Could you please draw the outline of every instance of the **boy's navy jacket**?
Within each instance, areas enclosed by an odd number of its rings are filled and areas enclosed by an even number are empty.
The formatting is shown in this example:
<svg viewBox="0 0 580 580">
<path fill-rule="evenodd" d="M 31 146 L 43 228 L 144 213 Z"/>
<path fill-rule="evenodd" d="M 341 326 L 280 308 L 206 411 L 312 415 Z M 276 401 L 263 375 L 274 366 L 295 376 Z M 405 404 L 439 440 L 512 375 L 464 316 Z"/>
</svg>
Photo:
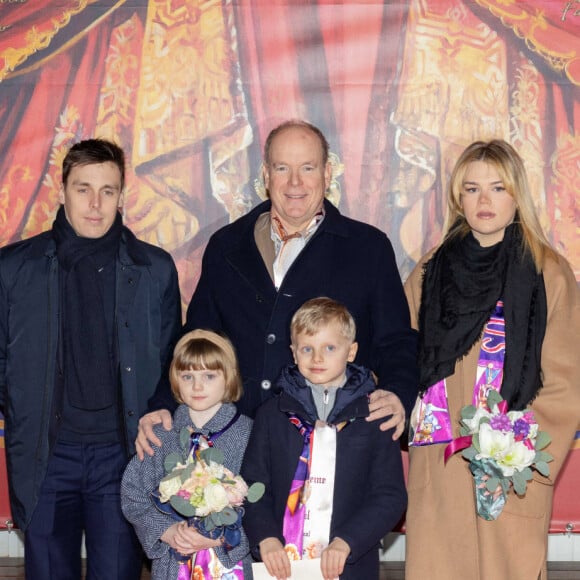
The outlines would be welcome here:
<svg viewBox="0 0 580 580">
<path fill-rule="evenodd" d="M 379 542 L 398 522 L 406 507 L 406 496 L 399 441 L 392 441 L 392 430 L 383 433 L 379 428 L 381 421 L 366 422 L 365 418 L 368 414 L 368 394 L 374 390 L 374 382 L 370 371 L 356 365 L 347 365 L 347 384 L 338 390 L 334 408 L 329 417 L 329 423 L 350 422 L 337 435 L 337 455 L 330 540 L 338 536 L 348 543 L 351 549 L 341 580 L 379 579 Z M 258 481 L 265 483 L 266 493 L 258 503 L 247 505 L 244 526 L 254 553 L 260 541 L 268 537 L 276 537 L 284 544 L 282 533 L 284 512 L 291 485 L 303 446 L 303 438 L 287 416 L 294 413 L 306 422 L 313 423 L 317 415 L 311 391 L 295 366 L 291 365 L 283 370 L 277 385 L 283 390 L 258 410 L 242 468 L 242 474 L 248 484 Z"/>
</svg>

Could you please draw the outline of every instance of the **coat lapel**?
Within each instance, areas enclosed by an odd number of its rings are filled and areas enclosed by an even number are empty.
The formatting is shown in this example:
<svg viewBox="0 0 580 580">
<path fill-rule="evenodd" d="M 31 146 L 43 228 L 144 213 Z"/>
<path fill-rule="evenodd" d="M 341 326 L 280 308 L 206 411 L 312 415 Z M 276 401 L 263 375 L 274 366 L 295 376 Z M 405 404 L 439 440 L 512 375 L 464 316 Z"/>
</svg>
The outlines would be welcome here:
<svg viewBox="0 0 580 580">
<path fill-rule="evenodd" d="M 238 242 L 230 247 L 229 251 L 224 252 L 226 259 L 232 268 L 259 294 L 270 299 L 275 299 L 276 294 L 276 290 L 267 268 L 255 242 L 253 229 L 256 220 L 251 220 L 248 226 Z"/>
</svg>

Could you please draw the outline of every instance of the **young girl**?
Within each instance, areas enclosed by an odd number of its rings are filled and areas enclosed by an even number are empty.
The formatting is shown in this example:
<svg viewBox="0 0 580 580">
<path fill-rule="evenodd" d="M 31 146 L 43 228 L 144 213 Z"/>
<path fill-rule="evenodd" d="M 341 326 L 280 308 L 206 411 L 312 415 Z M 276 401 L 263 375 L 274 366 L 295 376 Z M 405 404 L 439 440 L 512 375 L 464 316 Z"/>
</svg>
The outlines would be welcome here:
<svg viewBox="0 0 580 580">
<path fill-rule="evenodd" d="M 172 580 L 191 577 L 190 569 L 201 565 L 205 578 L 251 578 L 251 563 L 247 539 L 243 531 L 240 544 L 227 551 L 220 540 L 212 540 L 202 535 L 184 521 L 176 522 L 174 518 L 161 512 L 154 504 L 151 494 L 158 489 L 160 481 L 165 475 L 164 461 L 168 454 L 182 451 L 180 445 L 180 432 L 185 427 L 191 428 L 201 441 L 221 450 L 224 454 L 224 466 L 235 474 L 239 473 L 252 425 L 251 419 L 239 413 L 233 403 L 242 395 L 242 386 L 235 351 L 229 340 L 211 331 L 195 330 L 183 336 L 176 346 L 170 369 L 170 379 L 173 395 L 180 404 L 174 414 L 172 430 L 166 431 L 160 424 L 154 429 L 163 445 L 155 449 L 155 453 L 141 461 L 135 456 L 127 467 L 122 481 L 121 494 L 123 514 L 133 525 L 148 557 L 152 559 L 152 580 Z M 191 560 L 184 564 L 179 557 L 190 556 Z"/>
</svg>

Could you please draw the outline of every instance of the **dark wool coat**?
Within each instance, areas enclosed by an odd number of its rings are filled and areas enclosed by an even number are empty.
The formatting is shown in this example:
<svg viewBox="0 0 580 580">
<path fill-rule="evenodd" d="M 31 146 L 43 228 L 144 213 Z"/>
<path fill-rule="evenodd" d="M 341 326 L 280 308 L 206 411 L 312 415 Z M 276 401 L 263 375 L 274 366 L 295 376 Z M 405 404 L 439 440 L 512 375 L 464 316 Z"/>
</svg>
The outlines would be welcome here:
<svg viewBox="0 0 580 580">
<path fill-rule="evenodd" d="M 277 292 L 254 238 L 254 226 L 259 216 L 271 208 L 269 200 L 235 222 L 221 229 L 212 236 L 204 253 L 201 277 L 188 309 L 186 331 L 201 327 L 224 332 L 232 341 L 237 350 L 245 391 L 244 395 L 238 406 L 242 413 L 252 416 L 263 401 L 272 396 L 272 388 L 282 368 L 292 362 L 290 346 L 290 323 L 292 315 L 306 300 L 319 296 L 328 296 L 345 304 L 355 319 L 359 346 L 356 363 L 370 368 L 378 375 L 379 387 L 395 392 L 410 412 L 417 393 L 418 377 L 416 367 L 416 333 L 410 327 L 409 313 L 391 244 L 385 234 L 371 226 L 342 216 L 332 204 L 325 202 L 325 219 L 291 267 Z"/>
<path fill-rule="evenodd" d="M 54 239 L 50 231 L 0 249 L 0 409 L 5 415 L 5 439 L 12 515 L 17 526 L 24 530 L 29 522 L 37 502 L 39 489 L 45 476 L 51 448 L 56 436 L 61 410 L 57 401 L 62 401 L 62 393 L 55 393 L 55 378 L 57 354 L 59 294 L 59 270 Z M 181 326 L 181 302 L 176 268 L 170 255 L 161 249 L 139 240 L 125 227 L 116 263 L 116 313 L 121 391 L 121 407 L 124 441 L 129 455 L 133 453 L 139 418 L 148 410 L 148 400 L 154 392 L 161 374 L 166 368 L 173 344 Z"/>
<path fill-rule="evenodd" d="M 392 440 L 392 430 L 383 433 L 379 428 L 380 422 L 367 422 L 368 404 L 367 396 L 374 388 L 373 380 L 368 370 L 350 364 L 347 371 L 347 384 L 338 390 L 334 407 L 329 417 L 329 423 L 354 420 L 337 433 L 337 454 L 330 538 L 340 537 L 352 548 L 340 580 L 377 580 L 379 576 L 379 542 L 399 521 L 407 502 L 399 443 Z M 262 481 L 267 489 L 264 497 L 256 503 L 247 505 L 244 526 L 254 554 L 260 541 L 268 537 L 275 537 L 285 544 L 282 534 L 284 510 L 303 445 L 303 438 L 289 421 L 287 413 L 295 413 L 308 423 L 314 421 L 317 415 L 310 389 L 294 367 L 282 373 L 280 385 L 284 392 L 268 401 L 258 410 L 242 468 L 242 475 L 249 485 L 255 481 Z"/>
</svg>

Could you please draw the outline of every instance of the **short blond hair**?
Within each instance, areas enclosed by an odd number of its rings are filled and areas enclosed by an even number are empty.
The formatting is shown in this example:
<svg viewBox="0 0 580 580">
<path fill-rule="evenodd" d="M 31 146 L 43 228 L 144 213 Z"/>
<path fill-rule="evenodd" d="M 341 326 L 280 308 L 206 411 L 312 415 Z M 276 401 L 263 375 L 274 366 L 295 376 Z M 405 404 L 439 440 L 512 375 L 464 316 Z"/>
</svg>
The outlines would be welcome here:
<svg viewBox="0 0 580 580">
<path fill-rule="evenodd" d="M 186 370 L 218 370 L 223 372 L 226 386 L 223 402 L 236 402 L 242 397 L 243 390 L 238 363 L 234 347 L 229 339 L 212 331 L 199 329 L 186 333 L 176 344 L 169 372 L 172 394 L 179 403 L 183 403 L 179 393 L 179 387 L 178 380 L 180 372 Z"/>
<path fill-rule="evenodd" d="M 322 327 L 334 322 L 338 323 L 342 335 L 349 341 L 354 342 L 356 335 L 356 325 L 353 317 L 346 307 L 342 303 L 327 297 L 318 297 L 309 300 L 302 305 L 296 312 L 292 318 L 290 327 L 292 342 L 294 342 L 296 336 L 300 334 L 314 335 Z"/>
<path fill-rule="evenodd" d="M 513 146 L 500 138 L 488 142 L 478 141 L 471 144 L 462 152 L 453 169 L 449 183 L 447 203 L 447 213 L 444 229 L 446 240 L 456 235 L 464 236 L 471 230 L 463 213 L 461 202 L 462 187 L 469 166 L 472 162 L 483 161 L 496 169 L 508 194 L 513 197 L 517 207 L 514 221 L 521 230 L 523 247 L 530 252 L 537 271 L 541 271 L 544 259 L 548 254 L 557 260 L 557 255 L 546 238 L 536 213 L 523 161 Z"/>
</svg>

